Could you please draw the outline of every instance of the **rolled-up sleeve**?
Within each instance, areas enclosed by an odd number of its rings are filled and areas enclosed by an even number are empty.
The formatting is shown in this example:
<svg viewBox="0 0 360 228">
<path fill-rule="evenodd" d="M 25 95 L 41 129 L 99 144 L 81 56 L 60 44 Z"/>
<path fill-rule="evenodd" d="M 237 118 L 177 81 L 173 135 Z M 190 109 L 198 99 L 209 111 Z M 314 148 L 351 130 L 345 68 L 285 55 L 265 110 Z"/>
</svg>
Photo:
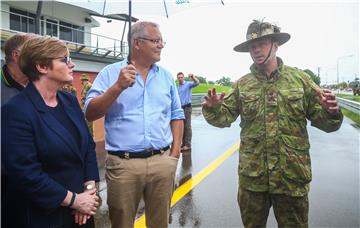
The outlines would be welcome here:
<svg viewBox="0 0 360 228">
<path fill-rule="evenodd" d="M 84 112 L 85 114 L 88 106 L 88 105 L 92 99 L 98 96 L 103 94 L 109 87 L 109 79 L 108 70 L 109 69 L 105 68 L 103 70 L 99 72 L 94 81 L 90 89 L 87 94 L 84 107 Z"/>
<path fill-rule="evenodd" d="M 174 80 L 172 80 L 171 93 L 171 100 L 172 98 L 171 107 L 171 120 L 185 119 L 184 112 L 181 106 L 180 100 L 176 85 Z"/>
</svg>

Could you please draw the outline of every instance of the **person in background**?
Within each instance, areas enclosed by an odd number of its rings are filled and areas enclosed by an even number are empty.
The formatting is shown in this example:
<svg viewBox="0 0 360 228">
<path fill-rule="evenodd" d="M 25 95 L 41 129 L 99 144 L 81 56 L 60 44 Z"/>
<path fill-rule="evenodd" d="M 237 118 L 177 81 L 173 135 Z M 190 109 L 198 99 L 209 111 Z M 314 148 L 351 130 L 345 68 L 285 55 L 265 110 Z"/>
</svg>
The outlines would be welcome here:
<svg viewBox="0 0 360 228">
<path fill-rule="evenodd" d="M 168 226 L 171 199 L 174 188 L 174 181 L 180 150 L 184 116 L 174 79 L 170 73 L 162 67 L 156 64 L 160 59 L 161 52 L 165 44 L 162 38 L 158 25 L 152 22 L 140 21 L 132 25 L 130 37 L 132 46 L 131 64 L 126 60 L 106 66 L 97 76 L 87 96 L 85 107 L 86 117 L 90 122 L 105 116 L 105 127 L 106 133 L 105 148 L 108 152 L 105 163 L 106 171 L 105 177 L 107 182 L 107 201 L 112 228 L 133 227 L 138 206 L 142 196 L 145 203 L 146 224 L 148 228 L 162 228 Z"/>
<path fill-rule="evenodd" d="M 275 216 L 279 227 L 308 227 L 308 216 L 309 204 L 308 200 L 309 184 L 312 179 L 311 166 L 307 128 L 307 119 L 315 127 L 326 132 L 333 132 L 340 128 L 343 117 L 334 95 L 328 90 L 322 90 L 315 84 L 305 72 L 293 67 L 286 66 L 276 54 L 279 47 L 290 39 L 290 34 L 280 32 L 280 28 L 276 25 L 258 20 L 254 20 L 248 27 L 246 41 L 236 46 L 234 50 L 240 52 L 249 52 L 253 62 L 250 68 L 251 72 L 240 78 L 234 85 L 233 89 L 225 98 L 223 94 L 217 95 L 215 89 L 209 90 L 203 105 L 203 115 L 210 124 L 217 127 L 229 127 L 240 115 L 241 119 L 240 125 L 241 129 L 240 137 L 241 141 L 239 155 L 239 183 L 238 200 L 242 220 L 245 227 L 266 227 L 269 210 L 273 206 Z"/>
<path fill-rule="evenodd" d="M 82 86 L 81 97 L 81 106 L 83 110 L 85 104 L 86 98 L 86 96 L 92 85 L 90 81 L 88 80 L 90 79 L 88 75 L 84 73 L 83 73 L 80 78 Z"/>
<path fill-rule="evenodd" d="M 192 73 L 188 75 L 192 82 L 186 81 L 184 79 L 184 75 L 181 71 L 177 75 L 178 83 L 179 81 L 178 90 L 182 108 L 184 111 L 185 116 L 184 125 L 184 131 L 182 139 L 182 145 L 181 150 L 190 150 L 191 148 L 192 132 L 191 123 L 192 105 L 191 107 L 192 92 L 192 88 L 193 88 L 199 85 L 199 80 Z"/>
<path fill-rule="evenodd" d="M 99 179 L 95 150 L 95 145 L 86 125 L 83 113 L 75 97 L 65 92 L 58 91 L 64 84 L 72 81 L 74 66 L 65 43 L 55 38 L 39 36 L 26 41 L 23 46 L 18 61 L 19 67 L 29 80 L 28 86 L 3 106 L 1 112 L 1 146 L 3 163 L 8 175 L 8 184 L 3 202 L 5 210 L 2 219 L 2 227 L 13 228 L 41 228 L 56 227 L 73 228 L 86 223 L 89 227 L 93 227 L 92 217 L 96 212 L 98 204 L 98 197 L 96 193 L 95 184 Z"/>
<path fill-rule="evenodd" d="M 4 47 L 5 59 L 5 63 L 2 67 L 1 72 L 1 106 L 4 104 L 14 96 L 18 94 L 22 90 L 24 89 L 28 82 L 28 78 L 23 73 L 20 69 L 18 65 L 18 60 L 22 45 L 26 41 L 33 37 L 36 37 L 37 35 L 29 33 L 24 34 L 16 34 L 11 37 L 5 42 Z"/>
<path fill-rule="evenodd" d="M 81 104 L 80 104 L 82 109 L 84 110 L 85 103 L 86 99 L 86 96 L 92 85 L 92 83 L 88 80 L 90 79 L 88 75 L 84 73 L 80 78 L 81 82 L 83 87 L 81 93 Z M 87 124 L 88 127 L 91 135 L 94 136 L 93 127 L 93 122 L 91 121 L 86 120 Z"/>
<path fill-rule="evenodd" d="M 60 89 L 62 91 L 63 91 L 73 94 L 76 98 L 77 94 L 77 91 L 75 87 L 73 86 L 71 82 L 67 82 L 69 83 L 65 83 Z"/>
<path fill-rule="evenodd" d="M 34 34 L 15 34 L 6 41 L 4 45 L 5 60 L 5 64 L 1 67 L 1 107 L 10 100 L 14 96 L 21 92 L 20 91 L 24 89 L 28 82 L 28 78 L 23 74 L 18 65 L 18 60 L 20 51 L 22 46 L 25 41 L 31 38 L 37 36 Z M 2 163 L 1 164 L 1 201 L 4 202 L 4 195 L 6 191 L 7 185 L 7 176 L 6 171 Z M 4 208 L 2 203 L 1 205 L 1 215 L 3 215 Z"/>
</svg>

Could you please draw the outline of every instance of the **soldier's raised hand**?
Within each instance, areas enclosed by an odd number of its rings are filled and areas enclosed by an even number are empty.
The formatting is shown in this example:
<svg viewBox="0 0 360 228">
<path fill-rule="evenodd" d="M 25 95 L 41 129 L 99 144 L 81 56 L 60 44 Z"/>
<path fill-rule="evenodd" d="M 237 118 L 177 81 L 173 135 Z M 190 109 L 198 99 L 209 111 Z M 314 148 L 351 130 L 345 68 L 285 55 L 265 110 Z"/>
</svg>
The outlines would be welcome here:
<svg viewBox="0 0 360 228">
<path fill-rule="evenodd" d="M 225 93 L 222 93 L 218 95 L 216 93 L 216 89 L 214 88 L 208 90 L 208 94 L 204 97 L 204 102 L 201 104 L 204 106 L 206 106 L 210 108 L 212 107 L 216 107 L 220 105 L 223 101 L 223 99 L 225 95 Z"/>
<path fill-rule="evenodd" d="M 118 78 L 117 82 L 122 89 L 125 89 L 132 86 L 135 82 L 135 79 L 136 69 L 133 63 L 131 64 L 130 64 L 121 70 Z"/>
<path fill-rule="evenodd" d="M 326 89 L 321 89 L 323 90 L 318 89 L 317 91 L 316 89 L 316 94 L 319 98 L 320 103 L 325 110 L 329 113 L 330 113 L 334 114 L 339 112 L 339 106 L 336 100 L 336 98 L 335 96 L 330 90 Z"/>
</svg>

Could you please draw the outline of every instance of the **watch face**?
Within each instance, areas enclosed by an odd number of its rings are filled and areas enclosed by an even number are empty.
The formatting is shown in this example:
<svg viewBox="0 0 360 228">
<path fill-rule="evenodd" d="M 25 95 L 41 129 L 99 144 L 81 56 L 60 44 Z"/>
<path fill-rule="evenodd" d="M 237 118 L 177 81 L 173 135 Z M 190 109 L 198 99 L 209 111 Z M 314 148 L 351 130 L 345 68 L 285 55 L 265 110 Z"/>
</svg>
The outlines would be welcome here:
<svg viewBox="0 0 360 228">
<path fill-rule="evenodd" d="M 95 185 L 91 184 L 87 185 L 86 186 L 86 190 L 91 190 L 95 188 Z"/>
</svg>

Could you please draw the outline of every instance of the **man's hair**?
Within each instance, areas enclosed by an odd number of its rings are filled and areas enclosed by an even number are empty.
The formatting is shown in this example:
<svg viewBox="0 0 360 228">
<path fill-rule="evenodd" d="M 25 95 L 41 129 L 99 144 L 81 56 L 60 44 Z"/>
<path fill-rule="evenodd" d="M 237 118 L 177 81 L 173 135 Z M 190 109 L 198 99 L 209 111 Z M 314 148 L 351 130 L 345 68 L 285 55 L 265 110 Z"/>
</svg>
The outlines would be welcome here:
<svg viewBox="0 0 360 228">
<path fill-rule="evenodd" d="M 25 42 L 20 53 L 18 64 L 21 70 L 31 81 L 35 81 L 39 79 L 40 72 L 37 70 L 36 65 L 38 64 L 42 66 L 48 66 L 52 69 L 52 59 L 64 57 L 69 54 L 69 52 L 64 42 L 56 38 L 47 36 L 38 36 Z"/>
<path fill-rule="evenodd" d="M 183 72 L 179 72 L 178 71 L 177 76 L 182 75 L 184 75 Z"/>
<path fill-rule="evenodd" d="M 134 41 L 134 40 L 140 37 L 145 37 L 150 35 L 147 32 L 146 28 L 149 27 L 159 28 L 159 25 L 153 22 L 143 21 L 139 21 L 135 23 L 134 23 L 131 28 L 131 33 L 129 38 L 131 39 L 131 44 L 133 47 Z M 130 48 L 132 48 L 131 46 Z"/>
<path fill-rule="evenodd" d="M 7 64 L 11 62 L 12 62 L 12 52 L 16 50 L 19 50 L 20 52 L 21 47 L 25 42 L 31 38 L 38 36 L 38 35 L 31 33 L 24 33 L 20 34 L 16 34 L 12 36 L 6 41 L 4 45 L 5 59 L 5 63 Z"/>
</svg>

